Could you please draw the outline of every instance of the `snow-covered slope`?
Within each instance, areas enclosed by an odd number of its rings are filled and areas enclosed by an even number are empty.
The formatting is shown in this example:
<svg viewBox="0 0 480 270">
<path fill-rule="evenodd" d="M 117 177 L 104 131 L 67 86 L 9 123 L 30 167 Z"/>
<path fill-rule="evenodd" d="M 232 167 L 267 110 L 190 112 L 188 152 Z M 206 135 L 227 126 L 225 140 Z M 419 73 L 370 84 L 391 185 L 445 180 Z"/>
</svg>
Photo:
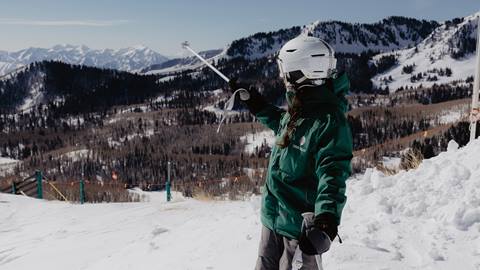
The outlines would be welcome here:
<svg viewBox="0 0 480 270">
<path fill-rule="evenodd" d="M 183 71 L 181 70 L 193 69 L 197 68 L 203 64 L 197 57 L 193 56 L 189 56 L 182 58 L 175 58 L 164 62 L 160 64 L 153 65 L 143 69 L 139 72 L 147 74 L 162 74 Z M 215 50 L 202 51 L 198 53 L 209 62 L 216 61 L 221 58 L 225 55 L 225 49 L 217 49 Z"/>
<path fill-rule="evenodd" d="M 259 212 L 260 198 L 255 196 L 246 201 L 200 201 L 182 198 L 180 194 L 174 194 L 174 202 L 164 203 L 165 193 L 148 193 L 150 201 L 139 203 L 118 204 L 75 205 L 59 202 L 48 202 L 0 193 L 0 266 L 1 270 L 44 269 L 80 269 L 84 270 L 103 269 L 236 269 L 241 270 L 254 268 L 260 231 Z M 400 173 L 394 176 L 385 176 L 374 170 L 369 170 L 363 175 L 350 178 L 347 191 L 348 198 L 339 232 L 345 243 L 334 242 L 331 250 L 324 255 L 325 270 L 342 269 L 436 269 L 478 269 L 480 265 L 480 169 L 480 139 L 460 149 L 453 141 L 449 145 L 449 151 L 429 160 L 425 160 L 418 169 Z"/>
<path fill-rule="evenodd" d="M 324 22 L 318 21 L 303 27 L 295 27 L 267 33 L 258 33 L 249 37 L 233 41 L 226 53 L 230 56 L 239 56 L 247 58 L 254 58 L 265 57 L 278 51 L 284 43 L 303 32 L 323 39 L 333 46 L 336 52 L 345 53 L 359 53 L 367 51 L 384 52 L 407 47 L 413 46 L 421 41 L 439 24 L 433 21 L 422 21 L 414 19 L 402 17 L 389 17 L 379 22 L 368 24 L 349 23 L 337 21 L 328 21 Z"/>
<path fill-rule="evenodd" d="M 8 173 L 11 173 L 19 161 L 20 160 L 17 160 L 5 157 L 0 157 L 0 176 L 3 176 Z"/>
<path fill-rule="evenodd" d="M 324 22 L 318 21 L 312 23 L 301 27 L 296 26 L 291 28 L 274 31 L 266 33 L 260 32 L 247 37 L 236 40 L 227 45 L 222 52 L 213 50 L 216 55 L 210 55 L 206 57 L 214 61 L 222 58 L 237 57 L 243 57 L 249 59 L 255 59 L 272 55 L 278 51 L 286 42 L 302 33 L 309 34 L 322 38 L 331 44 L 337 52 L 346 53 L 358 53 L 368 51 L 385 52 L 406 47 L 413 46 L 422 41 L 434 28 L 438 26 L 437 22 L 431 21 L 419 20 L 402 17 L 389 17 L 379 22 L 370 24 L 355 24 L 337 21 L 328 21 Z M 168 61 L 160 65 L 157 65 L 144 70 L 146 72 L 160 74 L 198 68 L 202 64 L 194 57 L 186 57 Z"/>
<path fill-rule="evenodd" d="M 99 50 L 88 48 L 87 46 L 59 45 L 49 48 L 30 48 L 14 52 L 8 52 L 0 51 L 0 75 L 5 74 L 20 66 L 29 64 L 33 62 L 45 60 L 55 60 L 73 64 L 78 64 L 97 67 L 117 69 L 127 71 L 136 71 L 155 64 L 161 64 L 169 59 L 143 45 L 115 50 L 111 49 L 105 49 Z"/>
<path fill-rule="evenodd" d="M 165 204 L 165 193 L 150 193 L 151 201 L 142 203 L 82 205 L 74 205 L 58 202 L 43 202 L 23 197 L 0 194 L 0 269 L 5 270 L 52 269 L 91 270 L 120 269 L 170 269 L 174 270 L 195 269 L 252 269 L 258 242 L 258 231 L 260 227 L 258 217 L 258 198 L 252 202 L 208 202 L 184 199 L 177 193 L 173 194 L 173 202 Z"/>
<path fill-rule="evenodd" d="M 478 13 L 464 18 L 446 22 L 433 31 L 429 36 L 414 48 L 406 49 L 401 50 L 376 56 L 373 60 L 377 61 L 384 56 L 389 55 L 395 55 L 397 59 L 398 64 L 389 70 L 374 77 L 373 82 L 378 87 L 383 87 L 388 86 L 391 91 L 394 91 L 401 87 L 411 86 L 416 87 L 420 85 L 429 86 L 436 84 L 446 83 L 459 80 L 463 81 L 474 74 L 475 64 L 475 50 L 478 18 L 480 17 L 480 13 Z M 448 67 L 452 73 L 445 72 Z M 389 80 L 390 76 L 393 80 Z"/>
</svg>

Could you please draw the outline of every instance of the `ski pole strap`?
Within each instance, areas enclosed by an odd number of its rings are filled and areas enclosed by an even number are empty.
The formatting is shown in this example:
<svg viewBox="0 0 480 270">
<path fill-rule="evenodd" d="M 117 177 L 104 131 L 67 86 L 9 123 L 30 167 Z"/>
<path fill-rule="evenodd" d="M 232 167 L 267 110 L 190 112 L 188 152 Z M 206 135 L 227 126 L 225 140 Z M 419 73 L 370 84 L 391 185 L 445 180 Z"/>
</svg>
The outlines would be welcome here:
<svg viewBox="0 0 480 270">
<path fill-rule="evenodd" d="M 292 270 L 300 270 L 303 266 L 303 257 L 302 252 L 299 245 L 297 245 L 292 261 Z M 316 264 L 318 268 L 318 270 L 324 270 L 323 265 L 322 258 L 321 254 L 316 254 L 315 257 Z"/>
<path fill-rule="evenodd" d="M 339 238 L 339 243 L 342 244 L 343 242 L 339 234 L 337 232 L 338 240 Z"/>
<path fill-rule="evenodd" d="M 321 254 L 317 254 L 319 255 L 315 255 L 316 265 L 317 263 L 318 270 L 324 270 L 323 265 L 322 257 Z"/>
<path fill-rule="evenodd" d="M 302 268 L 303 264 L 302 252 L 299 245 L 297 245 L 292 261 L 292 270 L 298 270 Z"/>
<path fill-rule="evenodd" d="M 244 93 L 245 91 L 248 96 L 248 91 L 242 88 L 239 89 L 237 89 L 227 101 L 225 104 L 223 111 L 222 117 L 217 129 L 217 134 L 218 132 L 219 134 L 222 123 L 226 120 L 226 117 L 228 113 L 228 111 L 232 111 L 235 103 L 235 99 L 238 92 L 241 95 L 246 93 Z"/>
</svg>

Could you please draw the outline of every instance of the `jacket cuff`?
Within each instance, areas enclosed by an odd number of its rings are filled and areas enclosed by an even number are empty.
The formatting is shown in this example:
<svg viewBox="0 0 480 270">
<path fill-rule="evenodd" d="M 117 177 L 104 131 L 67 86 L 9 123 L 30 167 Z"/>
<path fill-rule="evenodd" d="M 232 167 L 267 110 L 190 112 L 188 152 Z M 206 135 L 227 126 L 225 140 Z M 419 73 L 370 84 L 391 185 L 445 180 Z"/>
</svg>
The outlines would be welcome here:
<svg viewBox="0 0 480 270">
<path fill-rule="evenodd" d="M 328 226 L 338 226 L 337 218 L 332 213 L 326 212 L 316 216 L 314 220 L 314 223 L 316 226 L 321 224 L 325 224 Z"/>
</svg>

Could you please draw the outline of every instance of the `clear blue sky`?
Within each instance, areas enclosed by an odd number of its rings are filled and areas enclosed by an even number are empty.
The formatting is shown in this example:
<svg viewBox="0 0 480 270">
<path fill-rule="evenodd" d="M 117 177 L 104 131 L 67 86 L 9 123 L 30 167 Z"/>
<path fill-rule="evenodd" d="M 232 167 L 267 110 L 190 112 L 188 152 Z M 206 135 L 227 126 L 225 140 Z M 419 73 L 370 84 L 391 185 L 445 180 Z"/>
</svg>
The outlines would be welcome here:
<svg viewBox="0 0 480 270">
<path fill-rule="evenodd" d="M 176 55 L 182 52 L 179 43 L 188 39 L 197 50 L 220 48 L 235 39 L 261 31 L 269 31 L 296 25 L 302 25 L 318 20 L 327 20 L 332 19 L 353 22 L 374 22 L 391 15 L 401 15 L 410 17 L 443 20 L 472 14 L 480 10 L 480 0 L 337 0 L 333 1 L 285 0 L 145 0 L 62 0 L 0 0 L 0 50 L 16 50 L 32 46 L 39 47 L 48 47 L 59 43 L 84 44 L 93 48 L 117 48 L 143 44 L 165 55 Z"/>
</svg>

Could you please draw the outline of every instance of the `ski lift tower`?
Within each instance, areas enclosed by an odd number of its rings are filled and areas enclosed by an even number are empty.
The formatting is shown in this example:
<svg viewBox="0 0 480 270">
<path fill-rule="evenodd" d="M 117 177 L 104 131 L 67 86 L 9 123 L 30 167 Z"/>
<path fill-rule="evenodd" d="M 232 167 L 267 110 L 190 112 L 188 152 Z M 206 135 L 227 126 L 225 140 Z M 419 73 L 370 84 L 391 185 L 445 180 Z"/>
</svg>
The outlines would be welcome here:
<svg viewBox="0 0 480 270">
<path fill-rule="evenodd" d="M 475 139 L 476 131 L 476 127 L 477 123 L 480 119 L 479 95 L 480 93 L 480 16 L 477 18 L 478 22 L 477 32 L 478 30 L 477 38 L 476 61 L 476 66 L 474 83 L 473 90 L 472 99 L 472 103 L 470 119 L 470 141 L 473 141 Z"/>
</svg>

